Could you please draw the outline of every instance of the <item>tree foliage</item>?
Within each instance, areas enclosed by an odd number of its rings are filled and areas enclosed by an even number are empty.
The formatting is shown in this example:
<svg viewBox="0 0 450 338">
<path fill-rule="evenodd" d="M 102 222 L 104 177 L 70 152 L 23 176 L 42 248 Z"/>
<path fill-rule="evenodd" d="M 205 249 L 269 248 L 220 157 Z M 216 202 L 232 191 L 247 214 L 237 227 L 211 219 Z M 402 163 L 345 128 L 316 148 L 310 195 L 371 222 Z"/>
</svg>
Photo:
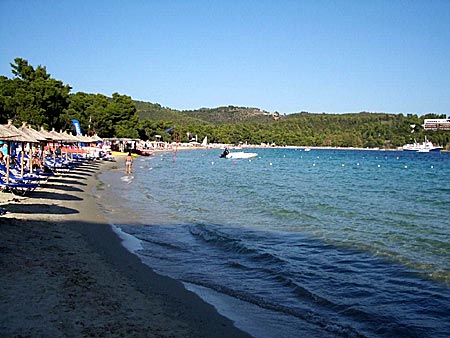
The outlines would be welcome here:
<svg viewBox="0 0 450 338">
<path fill-rule="evenodd" d="M 139 121 L 135 104 L 131 97 L 114 93 L 111 99 L 101 94 L 92 94 L 80 93 L 70 94 L 71 87 L 58 80 L 54 79 L 47 72 L 45 67 L 41 66 L 33 67 L 24 59 L 16 58 L 11 66 L 14 78 L 10 79 L 4 76 L 0 76 L 0 123 L 6 123 L 9 118 L 18 126 L 23 120 L 35 127 L 43 126 L 57 130 L 66 129 L 71 129 L 73 119 L 79 120 L 84 133 L 97 133 L 103 137 L 121 137 L 138 138 L 137 126 Z"/>
<path fill-rule="evenodd" d="M 231 123 L 225 123 L 226 117 L 219 117 L 218 122 L 208 116 L 208 122 L 196 123 L 186 120 L 176 125 L 201 139 L 206 136 L 213 142 L 225 143 L 274 144 L 278 145 L 348 147 L 394 149 L 408 143 L 422 140 L 426 136 L 433 142 L 444 146 L 450 143 L 450 133 L 442 131 L 424 131 L 421 126 L 425 118 L 445 118 L 445 115 L 435 115 L 431 114 L 420 117 L 416 115 L 391 114 L 362 112 L 355 114 L 319 114 L 301 113 L 288 115 L 278 120 L 250 116 L 246 111 L 239 116 L 247 116 L 247 118 L 239 118 L 241 122 Z M 158 122 L 170 124 L 174 121 L 160 120 L 156 121 L 145 120 L 148 127 Z M 147 128 L 146 135 L 151 138 L 154 133 Z M 416 124 L 413 134 L 410 125 Z M 232 115 L 236 118 L 238 112 L 234 111 Z M 201 114 L 207 113 L 204 108 Z M 197 113 L 191 113 L 198 117 Z"/>
<path fill-rule="evenodd" d="M 8 118 L 19 122 L 24 121 L 36 126 L 43 125 L 47 127 L 62 128 L 66 122 L 61 119 L 61 115 L 66 110 L 69 104 L 69 98 L 70 86 L 62 84 L 63 82 L 52 78 L 47 72 L 45 67 L 39 66 L 35 69 L 33 66 L 29 65 L 27 61 L 17 57 L 11 65 L 15 79 L 9 79 L 3 76 L 0 79 L 0 108 L 1 116 L 0 120 L 3 124 Z"/>
<path fill-rule="evenodd" d="M 425 118 L 445 118 L 445 115 L 428 114 L 423 116 L 364 112 L 353 114 L 313 114 L 305 112 L 281 116 L 276 112 L 272 114 L 257 108 L 229 106 L 180 111 L 149 102 L 133 101 L 131 97 L 115 93 L 108 97 L 102 94 L 70 93 L 71 87 L 51 77 L 44 66 L 33 67 L 24 59 L 16 58 L 11 65 L 14 77 L 10 79 L 0 75 L 0 123 L 5 123 L 9 119 L 13 119 L 18 126 L 23 120 L 36 127 L 42 126 L 58 129 L 71 129 L 73 119 L 79 120 L 84 133 L 96 133 L 102 137 L 113 137 L 155 139 L 158 134 L 165 141 L 180 140 L 187 141 L 196 136 L 199 141 L 207 135 L 210 142 L 227 143 L 272 144 L 281 145 L 380 148 L 392 149 L 417 140 L 421 141 L 426 135 L 432 142 L 443 146 L 450 145 L 450 133 L 443 131 L 424 131 L 421 126 Z M 165 131 L 174 126 L 170 133 Z"/>
</svg>

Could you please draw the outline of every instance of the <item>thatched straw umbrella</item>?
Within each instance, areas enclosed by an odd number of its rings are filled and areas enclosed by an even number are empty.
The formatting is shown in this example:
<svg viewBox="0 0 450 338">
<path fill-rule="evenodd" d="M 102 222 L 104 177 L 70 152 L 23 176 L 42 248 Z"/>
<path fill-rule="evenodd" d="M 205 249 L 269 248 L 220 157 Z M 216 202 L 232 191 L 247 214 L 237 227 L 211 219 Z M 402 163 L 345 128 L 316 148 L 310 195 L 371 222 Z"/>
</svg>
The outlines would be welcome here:
<svg viewBox="0 0 450 338">
<path fill-rule="evenodd" d="M 61 136 L 60 133 L 56 132 L 54 128 L 53 127 L 52 131 L 46 131 L 41 125 L 41 128 L 39 132 L 41 133 L 48 138 L 48 142 L 52 142 L 53 146 L 58 142 L 61 143 L 64 139 L 65 138 Z M 53 158 L 56 166 L 56 151 L 53 152 Z"/>
<path fill-rule="evenodd" d="M 19 134 L 12 131 L 4 125 L 0 125 L 0 140 L 9 142 L 8 141 L 15 137 L 19 136 Z M 7 156 L 6 157 L 6 169 L 7 171 L 6 182 L 9 183 L 9 156 Z M 8 145 L 8 149 L 9 149 L 9 145 L 7 142 Z M 7 155 L 9 154 L 9 150 L 8 151 L 8 153 Z"/>
<path fill-rule="evenodd" d="M 43 149 L 45 144 L 52 139 L 48 135 L 44 135 L 44 134 L 32 128 L 29 125 L 27 126 L 26 122 L 22 122 L 22 126 L 18 129 L 25 133 L 34 137 L 38 140 L 40 144 L 42 149 Z M 42 160 L 42 150 L 38 153 L 38 158 L 41 162 Z M 33 168 L 33 161 L 30 161 L 30 169 L 32 172 Z M 32 155 L 34 154 L 30 154 L 30 158 Z"/>
<path fill-rule="evenodd" d="M 8 128 L 4 125 L 0 125 L 0 140 L 5 141 L 9 140 L 8 139 L 18 135 L 19 134 L 15 133 Z"/>
<path fill-rule="evenodd" d="M 18 128 L 13 125 L 11 120 L 9 120 L 7 125 L 2 125 L 6 128 L 12 133 L 16 135 L 9 138 L 9 141 L 24 142 L 31 142 L 35 143 L 39 141 L 34 137 L 23 132 Z"/>
<path fill-rule="evenodd" d="M 3 126 L 6 128 L 12 133 L 17 135 L 11 137 L 7 139 L 8 147 L 8 155 L 11 155 L 10 142 L 21 142 L 21 174 L 23 177 L 24 167 L 24 148 L 23 143 L 38 143 L 39 141 L 34 137 L 23 132 L 12 124 L 12 120 L 8 120 L 8 124 Z M 6 161 L 7 171 L 7 183 L 9 183 L 9 176 L 10 156 L 8 156 Z"/>
<path fill-rule="evenodd" d="M 49 138 L 49 137 L 34 129 L 25 122 L 22 122 L 22 126 L 18 128 L 19 130 L 28 135 L 33 137 L 40 142 L 44 142 L 50 139 Z"/>
<path fill-rule="evenodd" d="M 101 138 L 96 134 L 95 134 L 91 136 L 91 139 L 95 142 L 101 142 L 104 140 Z"/>
<path fill-rule="evenodd" d="M 75 146 L 75 151 L 78 156 L 79 150 L 78 143 L 80 142 L 79 138 L 66 131 L 62 132 L 61 131 L 61 135 L 66 139 L 64 140 L 68 143 L 74 144 Z M 73 159 L 73 155 L 74 151 L 72 149 L 71 154 L 71 159 Z"/>
<path fill-rule="evenodd" d="M 46 138 L 48 141 L 49 142 L 54 140 L 54 136 L 48 131 L 45 130 L 43 126 L 42 125 L 39 131 L 39 133 L 46 137 Z"/>
</svg>

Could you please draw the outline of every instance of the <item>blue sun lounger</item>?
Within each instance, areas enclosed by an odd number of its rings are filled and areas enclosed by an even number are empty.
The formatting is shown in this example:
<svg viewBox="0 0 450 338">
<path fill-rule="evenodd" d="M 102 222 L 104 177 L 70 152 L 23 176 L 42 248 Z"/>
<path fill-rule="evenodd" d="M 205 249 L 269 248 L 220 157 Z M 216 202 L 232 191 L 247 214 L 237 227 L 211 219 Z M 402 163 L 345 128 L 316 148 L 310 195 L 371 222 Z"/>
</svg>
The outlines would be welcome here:
<svg viewBox="0 0 450 338">
<path fill-rule="evenodd" d="M 14 173 L 17 171 L 14 169 L 9 171 L 9 176 L 10 180 L 12 180 L 16 182 L 27 183 L 40 183 L 48 180 L 48 176 L 41 176 L 33 174 L 27 173 L 26 173 L 22 176 L 18 176 L 18 174 Z M 7 173 L 7 169 L 5 165 L 4 164 L 0 164 L 0 175 L 6 177 Z"/>
<path fill-rule="evenodd" d="M 6 179 L 2 176 L 0 176 L 0 187 L 1 187 L 5 190 L 9 191 L 16 195 L 20 195 L 23 196 L 30 192 L 34 190 L 38 187 L 38 184 L 36 183 L 14 182 L 15 181 L 6 182 Z"/>
</svg>

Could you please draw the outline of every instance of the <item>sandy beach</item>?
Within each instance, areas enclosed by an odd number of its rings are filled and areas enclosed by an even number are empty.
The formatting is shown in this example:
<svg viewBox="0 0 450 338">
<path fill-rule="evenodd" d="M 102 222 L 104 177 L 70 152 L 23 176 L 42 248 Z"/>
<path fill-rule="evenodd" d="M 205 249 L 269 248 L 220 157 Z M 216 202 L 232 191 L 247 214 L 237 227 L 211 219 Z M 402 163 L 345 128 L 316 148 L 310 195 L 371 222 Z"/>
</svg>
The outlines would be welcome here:
<svg viewBox="0 0 450 338">
<path fill-rule="evenodd" d="M 0 336 L 7 337 L 249 337 L 246 333 L 236 329 L 231 321 L 218 314 L 214 308 L 189 291 L 178 281 L 156 274 L 122 246 L 119 239 L 114 233 L 97 207 L 93 189 L 98 183 L 96 173 L 123 165 L 119 158 L 117 163 L 92 162 L 71 172 L 53 177 L 27 197 L 18 197 L 8 193 L 0 193 L 0 205 L 9 211 L 0 218 Z"/>
</svg>

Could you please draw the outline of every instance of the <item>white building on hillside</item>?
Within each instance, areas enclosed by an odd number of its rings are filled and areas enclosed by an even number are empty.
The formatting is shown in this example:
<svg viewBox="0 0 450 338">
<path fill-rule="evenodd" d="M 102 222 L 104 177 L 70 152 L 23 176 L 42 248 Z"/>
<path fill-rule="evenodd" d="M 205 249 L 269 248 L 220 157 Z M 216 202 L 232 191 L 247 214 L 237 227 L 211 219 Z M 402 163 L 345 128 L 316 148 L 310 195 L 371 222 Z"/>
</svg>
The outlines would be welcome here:
<svg viewBox="0 0 450 338">
<path fill-rule="evenodd" d="M 450 118 L 446 118 L 448 119 L 425 119 L 424 121 L 423 128 L 426 130 L 450 130 Z"/>
</svg>

